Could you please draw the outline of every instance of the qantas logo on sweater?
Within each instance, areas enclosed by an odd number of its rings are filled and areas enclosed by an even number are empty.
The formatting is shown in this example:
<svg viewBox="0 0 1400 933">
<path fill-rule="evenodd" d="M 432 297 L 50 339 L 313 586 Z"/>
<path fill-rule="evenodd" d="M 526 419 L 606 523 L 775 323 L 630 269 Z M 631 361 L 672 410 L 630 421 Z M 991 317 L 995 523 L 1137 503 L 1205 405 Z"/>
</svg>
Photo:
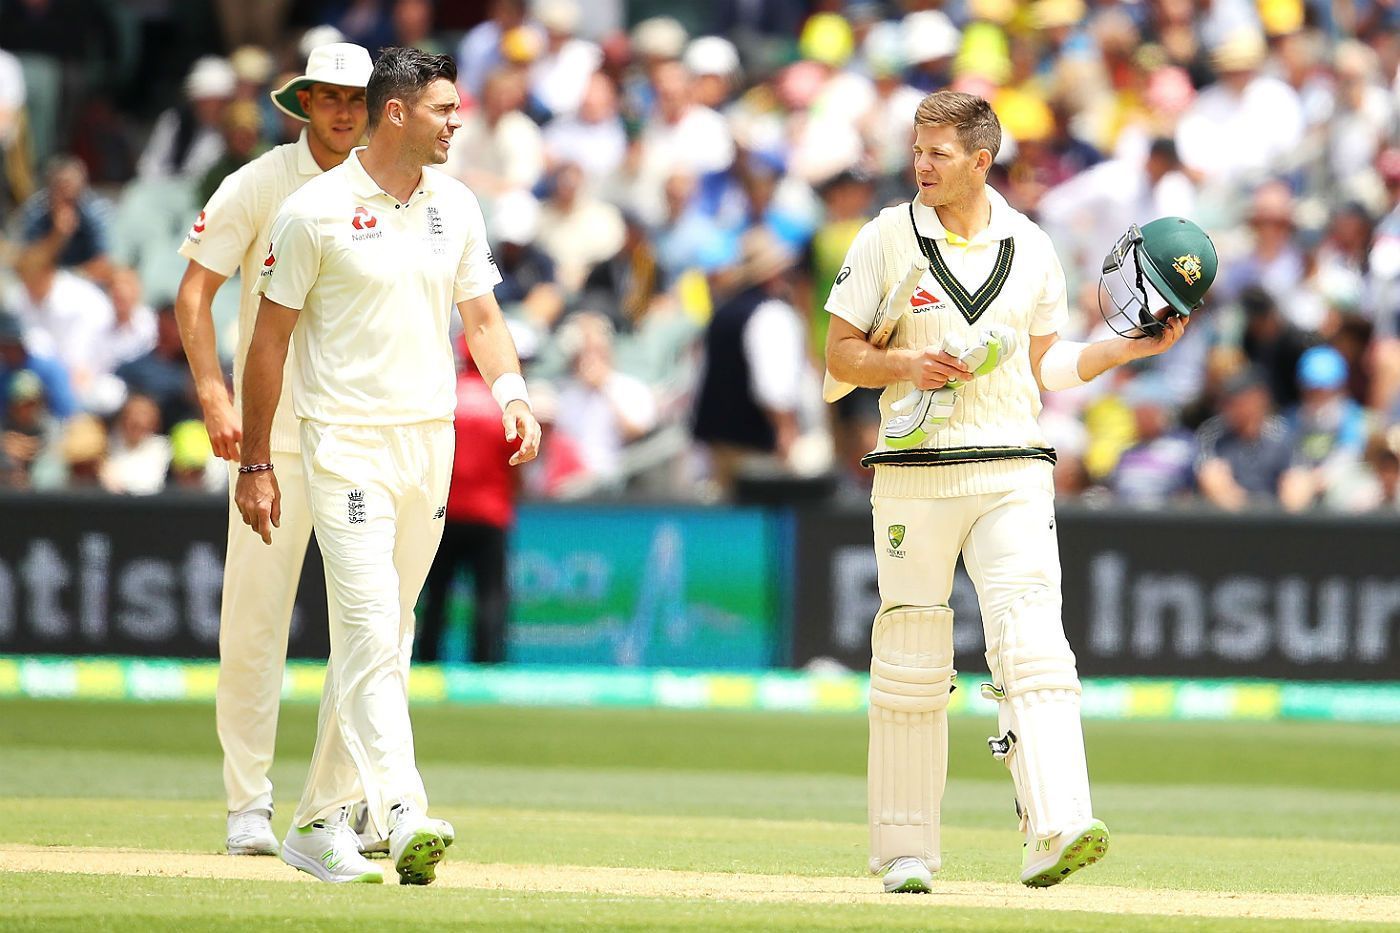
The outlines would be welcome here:
<svg viewBox="0 0 1400 933">
<path fill-rule="evenodd" d="M 935 296 L 921 287 L 916 289 L 910 299 L 910 306 L 914 309 L 926 308 L 943 304 L 943 300 Z"/>
</svg>

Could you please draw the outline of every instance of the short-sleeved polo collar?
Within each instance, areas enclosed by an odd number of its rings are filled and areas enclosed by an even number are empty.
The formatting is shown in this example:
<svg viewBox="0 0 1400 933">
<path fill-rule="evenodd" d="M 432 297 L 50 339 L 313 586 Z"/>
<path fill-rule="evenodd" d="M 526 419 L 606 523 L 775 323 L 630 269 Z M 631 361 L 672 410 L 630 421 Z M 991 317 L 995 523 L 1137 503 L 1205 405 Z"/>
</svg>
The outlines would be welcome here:
<svg viewBox="0 0 1400 933">
<path fill-rule="evenodd" d="M 920 235 L 933 240 L 942 240 L 952 245 L 968 245 L 985 242 L 994 242 L 1006 239 L 1013 235 L 1011 220 L 1012 210 L 1000 193 L 990 186 L 986 186 L 986 193 L 992 209 L 988 226 L 967 241 L 948 232 L 939 218 L 935 209 L 924 205 L 916 197 L 913 202 L 915 223 Z"/>
<path fill-rule="evenodd" d="M 313 177 L 321 174 L 322 170 L 316 161 L 309 145 L 307 129 L 303 128 L 296 143 L 296 170 L 299 175 L 307 177 Z"/>
<path fill-rule="evenodd" d="M 398 206 L 400 202 L 393 196 L 383 190 L 367 172 L 360 161 L 359 154 L 364 151 L 364 147 L 352 149 L 345 163 L 350 188 L 353 194 L 363 199 L 382 197 Z M 405 207 L 411 205 L 419 199 L 433 194 L 435 182 L 431 171 L 421 170 L 418 184 Z"/>
</svg>

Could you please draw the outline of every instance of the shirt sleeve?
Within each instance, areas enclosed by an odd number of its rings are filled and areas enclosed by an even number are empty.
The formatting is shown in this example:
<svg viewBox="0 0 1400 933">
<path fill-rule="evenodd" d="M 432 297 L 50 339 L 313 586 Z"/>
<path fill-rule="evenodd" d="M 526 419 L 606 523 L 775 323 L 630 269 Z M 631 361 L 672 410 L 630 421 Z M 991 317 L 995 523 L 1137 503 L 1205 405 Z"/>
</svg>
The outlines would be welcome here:
<svg viewBox="0 0 1400 933">
<path fill-rule="evenodd" d="M 180 255 L 225 278 L 231 277 L 238 269 L 250 245 L 258 234 L 254 214 L 259 194 L 248 184 L 249 172 L 237 171 L 225 178 L 194 221 L 178 251 Z"/>
<path fill-rule="evenodd" d="M 760 305 L 755 311 L 744 329 L 742 340 L 750 375 L 750 387 L 755 400 L 764 408 L 781 412 L 796 411 L 800 399 L 802 366 L 804 361 L 804 339 L 801 321 L 791 307 L 779 301 L 773 300 Z"/>
<path fill-rule="evenodd" d="M 284 203 L 273 223 L 269 249 L 253 291 L 289 309 L 301 310 L 320 272 L 320 239 L 315 218 L 302 215 Z"/>
<path fill-rule="evenodd" d="M 870 221 L 861 228 L 847 253 L 842 267 L 838 273 L 825 304 L 825 310 L 851 324 L 863 333 L 868 332 L 884 295 L 884 260 L 877 221 Z"/>
<path fill-rule="evenodd" d="M 1062 265 L 1048 236 L 1043 236 L 1043 246 L 1048 252 L 1048 262 L 1042 291 L 1032 314 L 1029 330 L 1030 336 L 1042 336 L 1057 333 L 1066 327 L 1069 321 L 1066 280 Z"/>
<path fill-rule="evenodd" d="M 468 226 L 468 234 L 455 279 L 453 301 L 458 303 L 479 297 L 491 291 L 502 279 L 489 247 L 483 215 L 475 198 L 471 196 L 465 206 L 465 219 Z"/>
</svg>

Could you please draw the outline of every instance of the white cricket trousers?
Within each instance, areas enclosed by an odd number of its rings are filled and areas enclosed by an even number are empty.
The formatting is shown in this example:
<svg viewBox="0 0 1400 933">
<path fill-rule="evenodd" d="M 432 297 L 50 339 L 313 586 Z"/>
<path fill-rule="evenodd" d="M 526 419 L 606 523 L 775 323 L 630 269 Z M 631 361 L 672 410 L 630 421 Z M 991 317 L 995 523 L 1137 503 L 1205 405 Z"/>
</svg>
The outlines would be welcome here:
<svg viewBox="0 0 1400 933">
<path fill-rule="evenodd" d="M 1016 487 L 1007 491 L 948 497 L 915 497 L 876 495 L 872 498 L 876 560 L 882 612 L 898 606 L 945 606 L 950 597 L 959 553 L 977 590 L 988 651 L 992 654 L 1000 641 L 999 625 L 1014 602 L 1037 591 L 1052 593 L 1057 600 L 1061 589 L 1061 570 L 1055 522 L 1052 473 L 1050 465 L 1028 460 Z M 892 547 L 890 528 L 903 526 L 900 544 Z"/>
<path fill-rule="evenodd" d="M 320 710 L 317 738 L 307 782 L 293 825 L 304 826 L 364 797 L 368 804 L 370 822 L 381 839 L 388 834 L 388 809 L 403 800 L 426 812 L 426 794 L 416 766 L 408 705 L 408 670 L 414 636 L 414 607 L 441 539 L 454 450 L 454 427 L 447 421 L 385 427 L 329 425 L 302 420 L 300 431 L 313 521 L 324 564 L 329 606 L 330 657 Z"/>
<path fill-rule="evenodd" d="M 216 697 L 216 726 L 224 757 L 223 775 L 229 812 L 255 808 L 273 809 L 272 787 L 268 774 L 273 758 L 291 615 L 312 526 L 300 453 L 273 451 L 272 458 L 281 495 L 280 527 L 275 529 L 270 547 L 245 524 L 233 500 L 238 473 L 236 464 L 230 464 L 229 515 L 219 638 L 220 665 Z"/>
</svg>

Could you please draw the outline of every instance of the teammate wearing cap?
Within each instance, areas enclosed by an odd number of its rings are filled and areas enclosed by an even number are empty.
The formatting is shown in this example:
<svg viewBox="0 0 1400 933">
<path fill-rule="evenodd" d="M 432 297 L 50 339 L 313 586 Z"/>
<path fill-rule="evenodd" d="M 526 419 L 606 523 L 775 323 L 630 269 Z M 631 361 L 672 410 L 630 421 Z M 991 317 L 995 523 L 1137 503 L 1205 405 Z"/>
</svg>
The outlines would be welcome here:
<svg viewBox="0 0 1400 933">
<path fill-rule="evenodd" d="M 487 246 L 484 221 L 476 199 L 464 185 L 429 166 L 443 163 L 460 120 L 452 59 L 411 49 L 383 49 L 367 85 L 370 143 L 290 196 L 278 211 L 256 289 L 263 295 L 242 381 L 244 432 L 235 501 L 245 522 L 269 544 L 281 536 L 283 480 L 271 458 L 271 437 L 293 328 L 297 363 L 291 385 L 312 518 L 323 559 L 330 607 L 331 658 L 306 791 L 281 849 L 285 861 L 325 881 L 382 881 L 358 850 L 347 817 L 363 791 L 372 835 L 386 838 L 401 883 L 431 883 L 444 848 L 440 825 L 427 817 L 427 797 L 415 763 L 406 678 L 414 631 L 414 606 L 441 538 L 454 448 L 455 373 L 448 333 L 453 304 L 461 316 L 470 352 L 501 408 L 505 439 L 522 441 L 510 463 L 523 463 L 537 455 L 539 436 L 512 341 L 491 289 L 501 280 Z"/>
<path fill-rule="evenodd" d="M 307 181 L 342 162 L 364 134 L 367 120 L 364 89 L 372 67 L 368 52 L 356 44 L 334 43 L 312 50 L 306 72 L 271 94 L 276 107 L 308 124 L 297 142 L 276 147 L 225 178 L 198 216 L 179 251 L 189 262 L 174 305 L 214 453 L 236 465 L 242 434 L 236 403 L 230 399 L 217 353 L 211 306 L 217 289 L 236 271 L 242 271 L 238 340 L 234 369 L 235 387 L 240 383 L 259 300 L 252 290 L 266 254 L 273 218 L 283 200 Z M 268 771 L 272 762 L 291 612 L 312 525 L 304 495 L 296 427 L 288 404 L 277 410 L 271 435 L 271 457 L 283 474 L 282 532 L 273 548 L 264 547 L 241 529 L 230 492 L 230 520 L 221 611 L 219 680 L 216 698 L 217 731 L 223 748 L 228 817 L 227 850 L 232 855 L 277 854 L 278 846 L 270 824 L 273 800 Z"/>
<path fill-rule="evenodd" d="M 1040 391 L 1076 387 L 1116 366 L 1163 352 L 1177 341 L 1216 273 L 1216 256 L 1208 238 L 1190 221 L 1168 217 L 1129 231 L 1104 265 L 1105 316 L 1121 336 L 1085 345 L 1057 338 L 1068 319 L 1063 271 L 1048 236 L 985 183 L 1000 144 L 1001 127 L 985 99 L 942 90 L 923 98 L 915 114 L 913 163 L 920 190 L 914 201 L 886 209 L 858 233 L 825 306 L 832 316 L 826 350 L 830 383 L 882 388 L 883 437 L 864 462 L 875 467 L 872 501 L 881 607 L 872 632 L 868 793 L 872 872 L 882 873 L 886 892 L 926 892 L 940 863 L 939 824 L 947 761 L 946 709 L 953 684 L 953 617 L 947 603 L 960 553 L 979 592 L 991 682 L 982 691 L 999 705 L 999 733 L 988 744 L 1011 771 L 1024 838 L 1021 881 L 1031 886 L 1049 886 L 1105 855 L 1108 829 L 1092 815 L 1079 712 L 1079 680 L 1063 627 L 1051 474 L 1054 457 L 1037 423 Z"/>
</svg>

